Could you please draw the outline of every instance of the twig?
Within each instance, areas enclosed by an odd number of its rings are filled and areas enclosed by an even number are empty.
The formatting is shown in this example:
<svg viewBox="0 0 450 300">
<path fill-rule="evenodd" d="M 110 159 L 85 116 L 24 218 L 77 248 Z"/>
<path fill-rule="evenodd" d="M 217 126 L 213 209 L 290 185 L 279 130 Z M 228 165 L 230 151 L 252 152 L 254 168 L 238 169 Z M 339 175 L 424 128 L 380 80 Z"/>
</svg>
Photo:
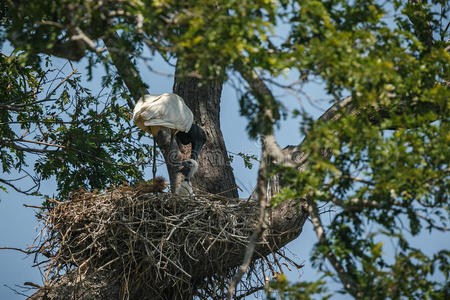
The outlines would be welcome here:
<svg viewBox="0 0 450 300">
<path fill-rule="evenodd" d="M 41 210 L 46 208 L 42 206 L 37 206 L 33 205 L 23 204 L 24 207 L 30 208 L 34 208 L 41 209 Z"/>
<path fill-rule="evenodd" d="M 0 250 L 9 250 L 18 251 L 28 255 L 36 253 L 33 251 L 29 251 L 18 248 L 12 247 L 0 247 Z"/>
<path fill-rule="evenodd" d="M 27 297 L 28 300 L 29 295 L 23 294 L 25 293 L 20 292 L 13 288 L 5 284 L 3 285 L 15 293 L 22 296 Z"/>
<path fill-rule="evenodd" d="M 345 289 L 352 295 L 357 299 L 358 299 L 357 287 L 355 283 L 349 276 L 342 265 L 330 249 L 326 256 L 328 260 L 337 274 Z M 311 221 L 313 225 L 316 235 L 319 241 L 319 243 L 328 244 L 324 228 L 321 221 L 318 208 L 316 203 L 312 199 L 308 199 L 308 206 L 309 212 L 311 216 Z"/>
</svg>

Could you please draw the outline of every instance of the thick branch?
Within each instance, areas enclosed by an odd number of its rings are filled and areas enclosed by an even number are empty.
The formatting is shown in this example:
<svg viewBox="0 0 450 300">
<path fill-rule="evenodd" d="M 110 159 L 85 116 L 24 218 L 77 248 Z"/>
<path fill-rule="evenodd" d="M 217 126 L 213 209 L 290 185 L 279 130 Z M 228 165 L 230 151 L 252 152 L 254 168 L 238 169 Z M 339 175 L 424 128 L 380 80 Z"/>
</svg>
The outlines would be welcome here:
<svg viewBox="0 0 450 300">
<path fill-rule="evenodd" d="M 121 78 L 127 87 L 131 95 L 136 103 L 144 94 L 149 94 L 146 84 L 142 80 L 136 67 L 131 61 L 131 57 L 127 53 L 121 43 L 119 35 L 115 32 L 109 34 L 103 39 L 106 46 L 111 56 L 111 58 Z M 134 103 L 128 102 L 130 109 L 134 109 Z"/>
<path fill-rule="evenodd" d="M 262 110 L 263 117 L 261 122 L 267 122 L 270 124 L 264 124 L 263 127 L 269 129 L 264 135 L 264 143 L 262 156 L 265 156 L 269 159 L 273 159 L 277 163 L 285 161 L 285 156 L 276 141 L 273 131 L 273 125 L 275 122 L 272 111 L 269 107 L 265 106 Z M 271 91 L 255 71 L 246 67 L 241 63 L 235 63 L 234 66 L 240 74 L 247 82 L 252 92 L 258 100 L 269 103 L 276 103 L 276 100 Z"/>
<path fill-rule="evenodd" d="M 263 228 L 264 222 L 261 222 L 261 217 L 264 217 L 263 206 L 271 195 L 267 195 L 266 185 L 278 185 L 277 175 L 271 178 L 272 183 L 265 175 L 269 166 L 266 166 L 266 161 L 270 164 L 277 164 L 296 168 L 303 171 L 307 165 L 307 156 L 301 150 L 302 143 L 296 147 L 292 147 L 286 151 L 281 150 L 276 141 L 272 131 L 264 139 L 262 151 L 262 160 L 258 177 L 257 196 L 260 201 L 260 213 L 259 227 Z M 254 92 L 264 96 L 270 101 L 276 101 L 270 90 L 259 76 L 254 72 L 245 71 L 241 66 L 238 66 L 241 74 Z M 325 121 L 337 120 L 345 113 L 354 113 L 351 107 L 351 98 L 348 97 L 330 108 L 319 119 Z M 352 295 L 356 295 L 356 284 L 345 274 L 345 270 L 331 251 L 326 255 L 345 287 Z M 322 244 L 327 242 L 323 226 L 322 226 L 317 207 L 313 201 L 308 201 L 308 211 L 311 216 L 313 225 L 319 240 Z M 273 122 L 272 112 L 266 108 L 264 114 L 269 120 Z M 254 250 L 249 248 L 255 242 L 251 239 L 247 250 L 246 257 L 248 252 Z M 253 237 L 260 234 L 261 230 L 257 227 L 252 236 Z M 329 156 L 328 151 L 324 151 L 323 156 Z M 287 203 L 295 203 L 295 200 L 291 200 Z M 245 259 L 243 267 L 248 265 Z M 261 203 L 261 199 L 265 199 L 264 203 Z M 293 153 L 298 153 L 294 158 Z M 246 271 L 242 267 L 241 272 Z M 277 193 L 273 189 L 272 193 Z M 293 160 L 297 157 L 298 161 Z M 241 279 L 239 277 L 234 280 Z M 238 275 L 242 276 L 240 272 Z"/>
<path fill-rule="evenodd" d="M 228 291 L 228 297 L 230 300 L 234 293 L 235 288 L 250 265 L 257 244 L 270 225 L 281 224 L 285 225 L 287 222 L 283 221 L 284 216 L 277 215 L 282 219 L 272 218 L 272 224 L 269 220 L 269 211 L 271 195 L 269 195 L 267 188 L 269 181 L 268 172 L 273 164 L 280 164 L 287 161 L 285 155 L 282 151 L 277 143 L 273 133 L 273 124 L 275 123 L 272 110 L 265 105 L 262 112 L 261 122 L 268 122 L 268 124 L 263 124 L 263 128 L 268 131 L 262 138 L 262 157 L 258 172 L 256 192 L 251 195 L 250 200 L 254 201 L 255 194 L 258 200 L 259 206 L 259 213 L 256 226 L 249 240 L 241 266 L 231 282 Z M 255 71 L 244 67 L 242 64 L 236 64 L 236 66 L 242 76 L 248 83 L 253 94 L 261 101 L 271 103 L 277 103 L 272 93 Z M 271 241 L 274 245 L 268 245 L 268 249 L 277 249 L 288 242 L 285 240 L 279 240 L 281 235 L 274 234 Z M 297 211 L 294 207 L 296 201 L 285 201 L 289 206 L 291 211 Z M 294 219 L 301 219 L 307 217 L 306 213 L 297 213 Z M 272 226 L 272 233 L 276 227 Z M 289 227 L 288 231 L 293 229 Z"/>
<path fill-rule="evenodd" d="M 85 56 L 86 52 L 86 47 L 85 43 L 81 40 L 71 40 L 67 41 L 59 41 L 54 44 L 51 48 L 42 48 L 37 51 L 50 55 L 56 56 L 62 58 L 68 59 L 72 61 L 79 61 Z M 10 38 L 9 41 L 16 47 L 25 47 L 26 45 L 25 43 L 21 42 L 20 38 L 16 39 Z"/>
<path fill-rule="evenodd" d="M 54 42 L 51 46 L 45 43 L 37 43 L 32 46 L 40 48 L 34 48 L 34 51 L 67 59 L 74 61 L 79 61 L 85 56 L 87 47 L 85 40 L 77 38 L 74 39 L 65 37 Z M 8 39 L 14 47 L 21 48 L 28 48 L 29 44 L 29 38 L 24 38 L 24 34 L 28 33 L 14 32 L 8 36 Z M 61 24 L 54 22 L 48 21 L 39 25 L 44 26 L 51 26 L 59 28 L 60 30 L 65 28 Z M 69 29 L 67 30 L 67 34 L 70 34 L 73 30 Z"/>
</svg>

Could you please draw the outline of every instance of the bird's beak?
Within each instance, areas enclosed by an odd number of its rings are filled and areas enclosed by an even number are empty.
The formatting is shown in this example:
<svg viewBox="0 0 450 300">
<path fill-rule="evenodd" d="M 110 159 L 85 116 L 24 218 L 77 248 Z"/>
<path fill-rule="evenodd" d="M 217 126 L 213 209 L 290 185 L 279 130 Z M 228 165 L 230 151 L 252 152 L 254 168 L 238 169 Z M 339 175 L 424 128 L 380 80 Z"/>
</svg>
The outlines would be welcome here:
<svg viewBox="0 0 450 300">
<path fill-rule="evenodd" d="M 181 164 L 182 168 L 178 171 L 181 173 L 185 176 L 187 176 L 189 173 L 191 167 L 189 163 L 187 161 L 183 161 Z"/>
</svg>

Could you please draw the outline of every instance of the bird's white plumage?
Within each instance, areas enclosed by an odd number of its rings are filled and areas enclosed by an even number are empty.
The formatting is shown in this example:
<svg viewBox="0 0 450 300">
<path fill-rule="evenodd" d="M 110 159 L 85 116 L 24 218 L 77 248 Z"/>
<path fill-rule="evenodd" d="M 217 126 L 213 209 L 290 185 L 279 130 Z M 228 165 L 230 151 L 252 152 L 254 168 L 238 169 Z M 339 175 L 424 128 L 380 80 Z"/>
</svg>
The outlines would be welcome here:
<svg viewBox="0 0 450 300">
<path fill-rule="evenodd" d="M 176 192 L 177 195 L 182 196 L 190 196 L 194 197 L 195 195 L 193 191 L 192 185 L 190 181 L 183 181 L 177 189 Z"/>
<path fill-rule="evenodd" d="M 187 106 L 182 98 L 176 94 L 164 93 L 166 94 L 153 95 L 148 94 L 139 99 L 133 111 L 133 120 L 142 130 L 149 131 L 153 127 L 157 128 L 162 127 L 173 129 L 175 131 L 180 131 L 187 132 L 191 128 L 193 121 L 193 113 Z"/>
<path fill-rule="evenodd" d="M 182 196 L 195 196 L 192 186 L 191 181 L 192 178 L 197 171 L 198 169 L 198 163 L 193 159 L 188 159 L 190 160 L 183 161 L 182 164 L 186 169 L 187 173 L 185 173 L 182 169 L 181 173 L 185 174 L 185 179 L 176 190 L 176 194 Z"/>
</svg>

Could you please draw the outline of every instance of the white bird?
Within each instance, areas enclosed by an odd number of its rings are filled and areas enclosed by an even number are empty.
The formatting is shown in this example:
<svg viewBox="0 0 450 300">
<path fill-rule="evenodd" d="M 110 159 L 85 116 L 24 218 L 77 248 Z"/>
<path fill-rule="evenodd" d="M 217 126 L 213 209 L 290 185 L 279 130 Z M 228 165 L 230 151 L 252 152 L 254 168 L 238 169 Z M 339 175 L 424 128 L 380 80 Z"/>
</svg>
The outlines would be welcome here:
<svg viewBox="0 0 450 300">
<path fill-rule="evenodd" d="M 193 191 L 191 180 L 194 175 L 197 171 L 198 167 L 198 163 L 193 159 L 192 159 L 187 160 L 182 162 L 183 167 L 181 171 L 180 171 L 184 176 L 184 180 L 176 190 L 176 194 L 182 196 L 195 196 L 194 192 Z"/>
<path fill-rule="evenodd" d="M 133 111 L 133 119 L 138 127 L 156 137 L 160 129 L 168 127 L 171 131 L 170 149 L 172 145 L 174 135 L 176 134 L 177 140 L 184 145 L 191 144 L 191 159 L 182 163 L 185 168 L 181 171 L 185 176 L 185 180 L 182 184 L 183 189 L 185 189 L 187 194 L 193 194 L 190 180 L 197 170 L 198 166 L 197 161 L 201 150 L 206 141 L 206 135 L 202 128 L 193 123 L 193 114 L 182 98 L 176 94 L 167 93 L 156 95 L 147 94 L 139 99 Z M 156 174 L 156 144 L 154 145 L 153 166 L 153 178 Z M 189 173 L 190 169 L 193 173 Z"/>
<path fill-rule="evenodd" d="M 193 113 L 187 106 L 182 98 L 175 94 L 166 93 L 159 95 L 145 95 L 139 99 L 133 111 L 133 119 L 137 126 L 156 137 L 161 127 L 170 128 L 173 134 L 178 131 L 187 132 L 190 130 L 193 123 Z"/>
<path fill-rule="evenodd" d="M 160 129 L 164 127 L 171 129 L 171 144 L 174 135 L 176 132 L 178 141 L 185 145 L 191 143 L 191 159 L 198 160 L 201 150 L 206 140 L 206 135 L 202 128 L 193 123 L 193 114 L 182 98 L 175 94 L 166 93 L 159 95 L 145 95 L 139 99 L 133 111 L 133 119 L 137 126 L 156 137 Z"/>
</svg>

